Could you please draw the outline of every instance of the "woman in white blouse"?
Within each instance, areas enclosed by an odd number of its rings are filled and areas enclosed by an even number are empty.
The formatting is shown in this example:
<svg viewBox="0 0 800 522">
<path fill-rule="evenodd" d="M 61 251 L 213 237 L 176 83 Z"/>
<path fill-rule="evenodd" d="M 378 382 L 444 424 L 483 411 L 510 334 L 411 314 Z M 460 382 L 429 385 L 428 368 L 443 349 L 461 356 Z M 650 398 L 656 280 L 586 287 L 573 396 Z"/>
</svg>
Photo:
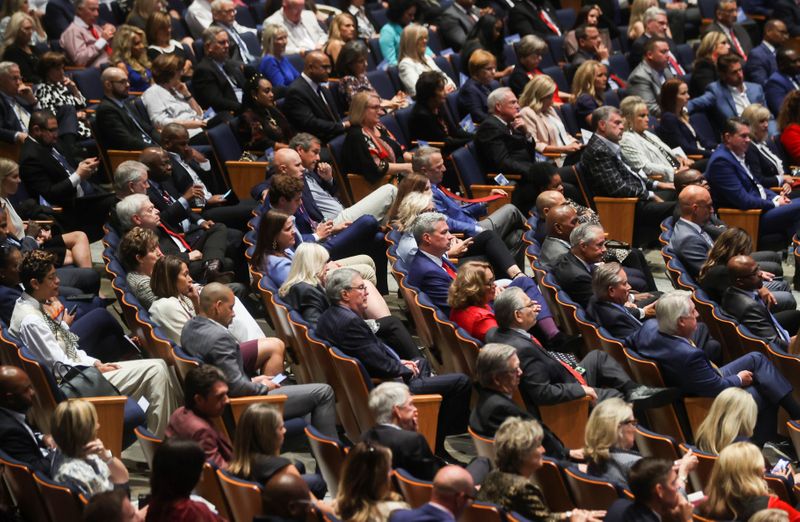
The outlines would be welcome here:
<svg viewBox="0 0 800 522">
<path fill-rule="evenodd" d="M 186 128 L 190 137 L 190 144 L 202 144 L 206 140 L 203 131 L 206 125 L 206 121 L 202 119 L 203 111 L 199 104 L 194 100 L 185 83 L 181 81 L 184 60 L 175 54 L 161 54 L 153 60 L 151 69 L 155 84 L 142 93 L 141 98 L 151 121 L 159 128 L 171 123 L 178 123 Z"/>
<path fill-rule="evenodd" d="M 441 71 L 432 57 L 426 55 L 428 39 L 428 29 L 418 24 L 409 24 L 403 30 L 400 43 L 398 69 L 400 78 L 407 93 L 411 96 L 415 95 L 416 82 L 422 73 L 428 71 Z M 449 94 L 457 88 L 452 79 L 445 75 L 446 81 L 445 92 Z"/>
<path fill-rule="evenodd" d="M 555 153 L 568 155 L 580 150 L 582 145 L 566 129 L 559 115 L 553 106 L 556 84 L 550 76 L 541 74 L 535 76 L 527 83 L 519 100 L 521 108 L 520 115 L 525 124 L 527 132 L 535 137 L 535 149 L 541 153 Z M 564 157 L 558 157 L 555 162 L 561 167 L 564 162 Z"/>
<path fill-rule="evenodd" d="M 786 166 L 776 152 L 770 146 L 768 142 L 768 130 L 771 114 L 767 108 L 760 104 L 751 104 L 742 113 L 742 118 L 750 124 L 750 134 L 751 142 L 746 153 L 746 160 L 749 165 L 758 165 L 758 170 L 764 186 L 780 186 L 787 182 L 791 183 L 794 178 L 784 175 L 787 171 Z"/>
<path fill-rule="evenodd" d="M 676 172 L 688 169 L 694 162 L 682 155 L 678 155 L 655 134 L 648 130 L 649 114 L 647 107 L 643 100 L 637 96 L 627 96 L 621 104 L 620 108 L 625 121 L 626 129 L 620 141 L 621 153 L 626 163 L 635 171 L 642 170 L 647 176 L 660 175 L 664 182 L 672 182 Z"/>
</svg>

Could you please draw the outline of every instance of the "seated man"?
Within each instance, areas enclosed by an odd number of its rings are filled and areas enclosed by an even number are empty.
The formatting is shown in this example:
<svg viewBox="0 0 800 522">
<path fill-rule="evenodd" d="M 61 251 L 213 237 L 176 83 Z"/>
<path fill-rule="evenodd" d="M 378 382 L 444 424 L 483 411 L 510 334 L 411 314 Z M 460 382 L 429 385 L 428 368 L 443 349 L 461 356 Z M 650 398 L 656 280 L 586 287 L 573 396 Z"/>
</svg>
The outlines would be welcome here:
<svg viewBox="0 0 800 522">
<path fill-rule="evenodd" d="M 430 501 L 415 509 L 402 509 L 394 511 L 390 517 L 390 522 L 412 522 L 429 521 L 427 522 L 458 520 L 471 501 L 475 494 L 475 488 L 473 478 L 462 467 L 450 465 L 439 470 L 434 478 Z"/>
<path fill-rule="evenodd" d="M 96 23 L 99 16 L 99 0 L 76 0 L 75 5 L 75 17 L 73 21 L 60 36 L 59 44 L 72 64 L 81 67 L 99 67 L 108 62 L 112 51 L 111 46 L 111 41 L 115 33 L 115 28 L 113 24 L 106 23 L 101 27 Z M 51 38 L 58 38 L 60 35 L 50 35 Z"/>
<path fill-rule="evenodd" d="M 705 353 L 693 345 L 690 340 L 696 327 L 698 314 L 688 291 L 673 291 L 663 295 L 656 305 L 657 323 L 647 322 L 630 341 L 629 346 L 637 353 L 658 363 L 663 377 L 668 385 L 678 387 L 685 396 L 714 397 L 728 387 L 742 387 L 752 395 L 760 409 L 753 439 L 759 443 L 774 439 L 776 423 L 777 407 L 781 405 L 788 413 L 790 419 L 800 418 L 800 406 L 792 396 L 792 386 L 762 353 L 752 352 L 718 368 L 713 365 Z"/>
<path fill-rule="evenodd" d="M 230 44 L 229 57 L 244 64 L 248 64 L 261 56 L 255 56 L 250 52 L 256 50 L 248 48 L 244 34 L 250 33 L 247 38 L 256 37 L 255 42 L 258 42 L 256 35 L 256 30 L 239 24 L 235 19 L 237 13 L 234 1 L 222 0 L 218 2 L 212 3 L 211 8 L 212 17 L 213 21 L 211 25 L 220 27 L 228 33 Z M 260 54 L 260 46 L 258 50 Z"/>
<path fill-rule="evenodd" d="M 327 34 L 321 28 L 313 11 L 306 9 L 303 0 L 283 0 L 282 6 L 263 22 L 267 24 L 276 24 L 285 28 L 288 34 L 288 39 L 285 52 L 289 54 L 294 53 L 304 53 L 321 48 L 327 39 Z"/>
<path fill-rule="evenodd" d="M 674 184 L 651 180 L 642 173 L 634 172 L 622 159 L 619 142 L 623 133 L 623 119 L 619 110 L 612 106 L 602 106 L 592 113 L 592 125 L 595 131 L 584 150 L 581 161 L 584 173 L 592 173 L 586 177 L 594 195 L 608 197 L 632 197 L 639 198 L 636 205 L 634 235 L 636 244 L 646 244 L 658 236 L 660 222 L 672 215 L 675 204 L 674 200 Z"/>
<path fill-rule="evenodd" d="M 722 144 L 715 150 L 710 159 L 705 176 L 710 186 L 711 194 L 716 208 L 733 208 L 742 210 L 761 209 L 759 232 L 762 235 L 784 235 L 788 244 L 792 235 L 800 230 L 800 199 L 793 200 L 781 194 L 775 194 L 763 186 L 755 179 L 743 160 L 750 141 L 750 127 L 746 121 L 737 117 L 727 119 L 722 135 Z"/>
<path fill-rule="evenodd" d="M 55 444 L 51 436 L 37 432 L 26 420 L 26 414 L 33 405 L 35 391 L 28 375 L 21 369 L 14 366 L 0 366 L 0 438 L 3 442 L 3 451 L 13 458 L 21 462 L 34 471 L 50 476 Z"/>
<path fill-rule="evenodd" d="M 331 387 L 326 384 L 307 384 L 282 386 L 270 380 L 275 376 L 265 375 L 256 375 L 256 355 L 252 350 L 243 352 L 239 344 L 227 328 L 233 319 L 234 293 L 227 287 L 218 283 L 210 283 L 204 287 L 201 293 L 198 314 L 187 322 L 181 334 L 181 346 L 189 353 L 222 370 L 232 396 L 265 395 L 277 389 L 277 393 L 288 397 L 284 407 L 284 417 L 288 419 L 310 415 L 310 423 L 323 434 L 336 437 L 336 425 L 334 395 Z"/>
<path fill-rule="evenodd" d="M 774 117 L 777 117 L 784 99 L 789 92 L 798 88 L 798 74 L 800 74 L 800 54 L 794 49 L 786 47 L 782 47 L 775 52 L 775 57 L 778 70 L 771 74 L 764 85 L 764 90 L 768 108 Z"/>
<path fill-rule="evenodd" d="M 27 132 L 31 111 L 37 100 L 30 86 L 23 83 L 19 67 L 15 62 L 3 61 L 0 65 L 0 140 L 12 144 L 20 144 L 26 141 L 28 136 Z M 56 132 L 54 139 L 58 137 Z"/>
<path fill-rule="evenodd" d="M 670 58 L 670 49 L 667 39 L 660 37 L 653 37 L 647 41 L 644 47 L 644 59 L 633 70 L 628 78 L 628 94 L 638 96 L 644 101 L 651 116 L 659 118 L 661 111 L 659 103 L 662 84 L 667 80 L 673 78 L 673 74 L 668 66 Z"/>
<path fill-rule="evenodd" d="M 776 351 L 795 353 L 792 348 L 800 322 L 800 310 L 789 310 L 780 312 L 778 316 L 774 315 L 758 293 L 763 284 L 760 267 L 752 257 L 741 255 L 730 258 L 727 265 L 732 285 L 728 287 L 723 296 L 721 305 L 724 311 L 748 328 L 752 334 L 766 342 Z"/>
<path fill-rule="evenodd" d="M 321 51 L 311 51 L 306 54 L 304 60 L 304 72 L 287 88 L 283 111 L 293 128 L 305 131 L 310 133 L 326 143 L 345 132 L 350 126 L 349 120 L 343 120 L 338 113 L 332 93 L 323 84 L 328 80 L 332 67 L 329 57 Z M 286 0 L 294 2 L 298 0 Z"/>
<path fill-rule="evenodd" d="M 620 522 L 658 520 L 692 520 L 693 505 L 679 491 L 684 488 L 685 477 L 679 479 L 677 467 L 673 462 L 663 459 L 652 457 L 644 457 L 633 464 L 628 475 L 628 483 L 635 499 L 620 498 L 613 503 L 604 518 L 605 522 Z"/>
<path fill-rule="evenodd" d="M 242 71 L 242 63 L 228 58 L 230 38 L 225 29 L 217 26 L 209 26 L 203 32 L 204 56 L 196 66 L 192 81 L 192 91 L 195 95 L 198 103 L 204 108 L 212 108 L 224 118 L 236 111 L 240 110 L 246 81 Z"/>
<path fill-rule="evenodd" d="M 105 362 L 88 354 L 92 351 L 95 355 L 120 349 L 128 342 L 123 335 L 118 323 L 111 317 L 85 317 L 80 328 L 70 329 L 73 317 L 67 310 L 62 311 L 58 322 L 50 317 L 51 310 L 45 310 L 45 304 L 58 296 L 59 279 L 53 264 L 53 254 L 35 249 L 25 255 L 20 266 L 20 275 L 25 291 L 18 300 L 12 315 L 9 331 L 23 341 L 36 358 L 49 368 L 58 363 L 81 367 L 95 366 L 110 383 L 116 387 L 121 394 L 137 399 L 145 396 L 149 404 L 147 411 L 147 428 L 159 437 L 163 435 L 170 414 L 177 406 L 178 390 L 165 362 L 159 359 L 129 360 L 117 362 Z M 109 314 L 104 310 L 96 310 L 93 314 Z"/>
<path fill-rule="evenodd" d="M 546 351 L 528 332 L 536 322 L 536 304 L 519 289 L 507 288 L 495 301 L 495 311 L 498 327 L 487 334 L 487 342 L 508 344 L 516 348 L 522 370 L 519 389 L 528 409 L 534 411 L 537 405 L 550 405 L 579 399 L 587 395 L 594 402 L 613 397 L 619 397 L 639 408 L 657 407 L 672 401 L 676 395 L 672 389 L 645 387 L 631 380 L 620 365 L 603 350 L 594 350 L 576 364 L 574 358 L 566 354 Z"/>
<path fill-rule="evenodd" d="M 157 133 L 149 122 L 138 115 L 136 110 L 127 103 L 129 86 L 128 75 L 126 71 L 117 67 L 108 67 L 103 72 L 101 78 L 104 96 L 96 112 L 96 125 L 97 133 L 96 137 L 100 146 L 107 150 L 138 150 L 158 144 Z"/>
<path fill-rule="evenodd" d="M 474 203 L 462 204 L 445 188 L 441 186 L 446 167 L 440 150 L 432 147 L 421 147 L 414 151 L 412 162 L 413 171 L 424 175 L 429 179 L 436 211 L 446 215 L 448 226 L 451 232 L 464 234 L 471 237 L 485 230 L 492 230 L 500 236 L 513 256 L 518 259 L 523 247 L 522 237 L 525 226 L 525 217 L 518 208 L 510 204 L 504 205 L 490 215 L 486 215 L 488 206 L 484 203 Z M 492 192 L 499 195 L 508 195 L 499 187 Z"/>
<path fill-rule="evenodd" d="M 402 360 L 393 349 L 379 340 L 363 319 L 367 295 L 362 278 L 354 269 L 342 268 L 331 273 L 327 278 L 326 293 L 331 305 L 319 318 L 316 331 L 318 336 L 350 356 L 358 359 L 364 366 L 370 377 L 386 379 L 402 378 L 413 394 L 437 393 L 442 395 L 443 399 L 439 415 L 436 450 L 437 455 L 445 455 L 444 440 L 446 435 L 460 434 L 466 431 L 469 408 L 470 382 L 464 374 L 453 374 L 432 376 L 429 364 L 422 356 L 411 360 Z"/>
<path fill-rule="evenodd" d="M 537 225 L 534 238 L 543 246 L 546 234 L 546 221 L 548 213 L 553 209 L 566 203 L 567 201 L 563 194 L 557 190 L 547 190 L 540 192 L 536 199 L 536 214 L 538 217 Z"/>
<path fill-rule="evenodd" d="M 545 219 L 546 235 L 542 244 L 539 257 L 539 261 L 547 268 L 551 268 L 558 260 L 562 256 L 567 253 L 570 249 L 569 237 L 572 232 L 579 224 L 578 216 L 575 208 L 567 204 L 562 205 L 550 208 Z"/>
</svg>

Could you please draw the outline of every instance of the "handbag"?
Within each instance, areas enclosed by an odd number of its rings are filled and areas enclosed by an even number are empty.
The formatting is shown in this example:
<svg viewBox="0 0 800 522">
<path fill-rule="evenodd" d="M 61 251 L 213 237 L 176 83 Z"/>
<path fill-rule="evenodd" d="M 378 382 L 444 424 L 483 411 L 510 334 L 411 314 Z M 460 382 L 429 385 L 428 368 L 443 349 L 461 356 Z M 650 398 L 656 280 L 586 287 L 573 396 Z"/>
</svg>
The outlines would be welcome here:
<svg viewBox="0 0 800 522">
<path fill-rule="evenodd" d="M 59 362 L 53 364 L 53 373 L 56 379 L 58 388 L 66 398 L 75 398 L 105 396 L 118 396 L 122 394 L 110 383 L 95 366 L 85 367 L 73 366 Z"/>
</svg>

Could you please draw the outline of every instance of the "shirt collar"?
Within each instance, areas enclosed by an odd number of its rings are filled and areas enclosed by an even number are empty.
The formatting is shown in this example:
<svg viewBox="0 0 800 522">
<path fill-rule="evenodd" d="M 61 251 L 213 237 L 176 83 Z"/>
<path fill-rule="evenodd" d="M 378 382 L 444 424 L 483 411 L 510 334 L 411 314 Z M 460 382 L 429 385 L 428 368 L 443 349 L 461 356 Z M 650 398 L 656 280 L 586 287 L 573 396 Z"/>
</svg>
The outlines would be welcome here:
<svg viewBox="0 0 800 522">
<path fill-rule="evenodd" d="M 693 222 L 682 217 L 678 219 L 683 222 L 689 226 L 699 234 L 702 234 L 702 228 L 697 224 Z"/>
<path fill-rule="evenodd" d="M 570 252 L 571 256 L 572 255 L 586 268 L 587 272 L 591 273 L 591 269 L 590 265 L 583 260 L 577 256 L 571 251 Z"/>
<path fill-rule="evenodd" d="M 439 266 L 442 267 L 443 265 L 443 261 L 441 257 L 437 257 L 431 254 L 426 252 L 420 248 L 418 251 L 430 259 L 434 262 Z"/>
<path fill-rule="evenodd" d="M 403 429 L 394 424 L 388 423 L 379 423 L 380 426 L 388 427 L 397 430 L 401 430 Z"/>
<path fill-rule="evenodd" d="M 320 86 L 319 84 L 314 81 L 303 72 L 302 74 L 301 72 L 301 77 L 311 86 L 315 93 L 317 92 Z"/>
<path fill-rule="evenodd" d="M 517 332 L 524 336 L 528 338 L 530 338 L 530 333 L 520 328 L 512 327 L 511 326 L 510 330 Z"/>
<path fill-rule="evenodd" d="M 776 51 L 775 47 L 770 44 L 765 40 L 762 41 L 762 42 L 765 47 L 773 54 L 775 54 Z"/>
<path fill-rule="evenodd" d="M 741 95 L 746 94 L 747 91 L 746 82 L 743 82 L 742 85 L 741 90 L 733 86 L 727 85 L 727 88 L 735 95 Z"/>
<path fill-rule="evenodd" d="M 594 136 L 596 136 L 606 144 L 612 151 L 615 155 L 619 155 L 621 148 L 619 144 L 612 142 L 608 139 L 598 133 L 595 133 Z"/>
<path fill-rule="evenodd" d="M 90 26 L 82 19 L 80 17 L 76 16 L 75 15 L 74 21 L 73 23 L 79 27 L 85 29 L 89 29 Z"/>
</svg>

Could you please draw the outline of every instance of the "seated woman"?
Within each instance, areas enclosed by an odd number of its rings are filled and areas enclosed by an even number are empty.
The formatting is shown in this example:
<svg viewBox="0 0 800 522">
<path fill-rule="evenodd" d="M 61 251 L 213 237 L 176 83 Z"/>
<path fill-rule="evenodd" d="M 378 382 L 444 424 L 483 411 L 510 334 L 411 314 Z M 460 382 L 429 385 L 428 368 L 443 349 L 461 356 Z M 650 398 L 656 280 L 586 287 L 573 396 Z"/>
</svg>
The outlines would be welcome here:
<svg viewBox="0 0 800 522">
<path fill-rule="evenodd" d="M 469 60 L 473 52 L 480 49 L 490 52 L 496 59 L 497 69 L 494 74 L 494 79 L 499 80 L 508 76 L 512 73 L 514 65 L 505 63 L 504 46 L 504 37 L 505 33 L 503 19 L 489 13 L 480 17 L 467 35 L 465 43 L 460 52 L 461 72 L 469 74 L 468 68 Z"/>
<path fill-rule="evenodd" d="M 494 299 L 496 292 L 493 273 L 488 263 L 471 261 L 459 265 L 457 276 L 448 292 L 448 304 L 451 308 L 450 319 L 456 323 L 473 337 L 485 342 L 486 332 L 498 326 L 493 311 L 489 303 Z"/>
<path fill-rule="evenodd" d="M 379 42 L 381 53 L 385 61 L 390 65 L 397 65 L 399 60 L 401 35 L 405 27 L 415 19 L 417 8 L 415 0 L 397 0 L 390 3 L 386 11 L 388 22 L 380 28 Z M 426 50 L 427 54 L 432 54 L 431 50 Z"/>
<path fill-rule="evenodd" d="M 441 71 L 431 56 L 426 55 L 428 36 L 428 29 L 421 25 L 413 23 L 406 26 L 403 31 L 400 43 L 398 69 L 400 79 L 405 91 L 413 97 L 415 95 L 416 83 L 422 73 L 428 71 Z M 456 91 L 456 86 L 450 77 L 446 77 L 446 93 Z"/>
<path fill-rule="evenodd" d="M 199 297 L 202 287 L 193 283 L 187 265 L 176 256 L 166 256 L 158 259 L 154 264 L 150 283 L 153 293 L 157 298 L 149 308 L 149 312 L 153 321 L 161 327 L 168 338 L 180 346 L 184 324 L 197 314 L 199 307 Z M 234 317 L 228 329 L 240 344 L 245 360 L 254 360 L 253 366 L 261 368 L 264 375 L 277 375 L 283 370 L 284 348 L 283 342 L 276 338 L 266 338 L 259 326 L 237 298 L 234 300 Z"/>
<path fill-rule="evenodd" d="M 184 67 L 182 71 L 182 79 L 187 80 L 191 78 L 192 74 L 192 60 L 193 56 L 191 51 L 187 52 L 182 43 L 172 38 L 172 21 L 171 16 L 166 12 L 156 11 L 151 13 L 147 20 L 145 28 L 146 38 L 149 44 L 147 48 L 147 57 L 152 62 L 158 56 L 162 54 L 173 54 L 183 59 Z"/>
<path fill-rule="evenodd" d="M 602 401 L 592 411 L 586 426 L 584 451 L 588 464 L 587 470 L 589 474 L 629 490 L 627 479 L 628 472 L 633 464 L 641 458 L 640 454 L 634 450 L 636 420 L 633 414 L 632 406 L 621 399 L 614 397 Z M 679 477 L 685 478 L 697 465 L 697 457 L 687 453 L 679 462 Z"/>
<path fill-rule="evenodd" d="M 145 522 L 170 522 L 182 520 L 192 520 L 198 522 L 223 522 L 223 518 L 209 509 L 207 503 L 189 498 L 199 481 L 205 460 L 205 452 L 195 441 L 178 438 L 169 438 L 159 445 L 154 454 L 150 479 L 151 497 L 148 504 Z"/>
<path fill-rule="evenodd" d="M 509 86 L 518 98 L 522 95 L 524 89 L 528 82 L 536 76 L 543 74 L 539 66 L 542 60 L 542 57 L 550 52 L 547 43 L 536 35 L 526 35 L 515 45 L 518 64 L 512 73 L 509 78 Z M 554 97 L 554 105 L 559 106 L 563 103 L 567 103 L 573 101 L 573 97 L 570 93 L 560 92 L 557 88 Z"/>
<path fill-rule="evenodd" d="M 797 164 L 800 160 L 800 91 L 795 90 L 788 93 L 785 98 L 778 116 L 777 122 L 780 132 L 780 140 L 791 164 Z"/>
<path fill-rule="evenodd" d="M 281 97 L 286 88 L 301 75 L 289 61 L 284 54 L 288 41 L 288 33 L 283 26 L 269 23 L 264 26 L 262 34 L 262 47 L 264 54 L 257 70 L 269 81 L 276 90 L 276 94 Z"/>
<path fill-rule="evenodd" d="M 257 403 L 249 406 L 242 414 L 238 421 L 233 446 L 233 455 L 228 464 L 227 472 L 246 480 L 259 483 L 264 487 L 269 480 L 276 475 L 286 473 L 301 476 L 300 472 L 290 459 L 279 456 L 286 430 L 281 414 L 274 406 L 263 403 Z M 303 478 L 307 483 L 311 492 L 311 501 L 324 497 L 327 490 L 326 484 L 319 474 L 303 474 Z"/>
<path fill-rule="evenodd" d="M 165 6 L 162 0 L 133 0 L 132 4 L 133 4 L 124 23 L 136 27 L 145 31 L 147 20 L 151 14 L 157 12 L 166 12 Z"/>
<path fill-rule="evenodd" d="M 709 157 L 716 145 L 707 141 L 696 133 L 690 122 L 688 113 L 686 109 L 689 99 L 689 88 L 683 80 L 676 78 L 671 78 L 662 84 L 659 104 L 661 109 L 661 117 L 656 132 L 663 142 L 672 148 L 680 147 L 688 155 L 701 155 L 705 158 Z M 697 168 L 705 168 L 698 161 Z"/>
<path fill-rule="evenodd" d="M 409 509 L 410 507 L 398 494 L 392 491 L 391 478 L 391 466 L 392 460 L 391 451 L 385 447 L 374 443 L 358 442 L 347 454 L 341 474 L 338 494 L 335 500 L 335 512 L 343 520 L 378 522 L 387 522 L 392 512 L 399 509 Z"/>
<path fill-rule="evenodd" d="M 126 271 L 126 282 L 130 290 L 144 308 L 148 309 L 159 298 L 153 293 L 150 283 L 153 269 L 157 260 L 164 256 L 158 245 L 158 239 L 153 231 L 139 227 L 135 227 L 124 235 L 119 245 L 119 259 Z"/>
<path fill-rule="evenodd" d="M 342 12 L 335 16 L 331 21 L 328 33 L 328 40 L 323 47 L 322 51 L 329 56 L 331 64 L 335 64 L 342 49 L 346 43 L 354 40 L 357 36 L 355 18 L 350 13 Z"/>
<path fill-rule="evenodd" d="M 4 35 L 8 36 L 8 28 L 14 14 L 18 13 L 22 13 L 30 16 L 33 23 L 31 34 L 31 45 L 48 44 L 48 37 L 43 27 L 41 19 L 44 14 L 44 4 L 38 3 L 32 9 L 28 0 L 11 0 L 3 3 L 0 9 L 0 36 Z"/>
<path fill-rule="evenodd" d="M 647 106 L 639 96 L 628 96 L 622 101 L 620 108 L 625 121 L 625 131 L 619 143 L 623 160 L 635 171 L 641 170 L 648 176 L 660 175 L 659 188 L 662 188 L 662 182 L 671 183 L 674 178 L 675 173 L 690 168 L 694 163 L 684 156 L 675 155 L 669 146 L 664 143 L 654 134 L 648 130 L 649 114 Z"/>
<path fill-rule="evenodd" d="M 96 409 L 92 403 L 79 399 L 61 401 L 56 408 L 51 426 L 51 434 L 57 446 L 57 450 L 54 457 L 52 478 L 57 482 L 63 483 L 75 489 L 89 499 L 94 495 L 120 487 L 126 487 L 129 479 L 128 471 L 120 459 L 104 446 L 103 441 L 96 436 L 99 423 Z"/>
<path fill-rule="evenodd" d="M 152 74 L 150 70 L 150 63 L 146 53 L 147 43 L 144 31 L 136 27 L 128 25 L 121 25 L 116 32 L 112 44 L 113 51 L 110 59 L 111 63 L 127 72 L 130 85 L 129 90 L 133 92 L 143 92 L 150 87 L 152 80 Z"/>
<path fill-rule="evenodd" d="M 578 161 L 580 155 L 574 154 L 581 150 L 582 146 L 580 142 L 570 135 L 559 115 L 553 107 L 554 99 L 557 89 L 554 81 L 548 75 L 537 75 L 528 82 L 519 100 L 521 108 L 520 116 L 525 124 L 527 133 L 534 136 L 536 150 L 543 154 L 548 153 L 567 155 L 566 162 L 564 157 L 560 157 L 555 160 L 556 164 L 560 167 L 565 164 L 572 165 Z"/>
<path fill-rule="evenodd" d="M 446 96 L 446 79 L 444 73 L 433 71 L 421 73 L 416 85 L 415 103 L 412 109 L 409 125 L 409 131 L 413 139 L 443 143 L 443 154 L 448 155 L 458 148 L 470 142 L 474 135 L 464 130 L 453 122 L 445 106 Z"/>
<path fill-rule="evenodd" d="M 353 97 L 350 109 L 350 119 L 351 125 L 347 132 L 343 145 L 342 154 L 345 172 L 361 174 L 369 183 L 376 183 L 388 174 L 409 173 L 412 169 L 410 152 L 404 152 L 403 147 L 385 126 L 379 121 L 382 114 L 381 101 L 377 94 L 369 92 L 361 92 Z"/>
<path fill-rule="evenodd" d="M 568 520 L 572 522 L 599 522 L 606 512 L 600 511 L 572 510 L 567 513 L 552 513 L 548 508 L 542 491 L 533 479 L 533 475 L 542 465 L 542 457 L 545 451 L 541 444 L 544 436 L 542 427 L 537 420 L 523 420 L 518 417 L 510 417 L 501 424 L 494 437 L 495 459 L 496 469 L 490 472 L 483 481 L 476 500 L 497 504 L 507 511 L 513 511 L 531 520 Z"/>
<path fill-rule="evenodd" d="M 598 28 L 600 33 L 602 43 L 610 52 L 613 48 L 609 30 L 598 26 L 600 20 L 603 14 L 602 10 L 598 4 L 590 4 L 582 6 L 576 17 L 575 22 L 571 30 L 564 35 L 564 53 L 568 60 L 578 51 L 578 43 L 575 34 L 575 30 L 580 26 L 584 25 Z"/>
<path fill-rule="evenodd" d="M 364 91 L 376 92 L 367 75 L 369 49 L 363 41 L 355 39 L 344 44 L 335 63 L 336 76 L 340 77 L 340 94 L 346 107 L 350 106 L 352 99 L 357 93 Z M 391 111 L 405 106 L 409 103 L 404 91 L 398 91 L 396 95 L 390 100 L 381 99 L 381 104 L 384 109 Z"/>
<path fill-rule="evenodd" d="M 751 141 L 745 155 L 746 162 L 754 176 L 761 179 L 765 186 L 783 186 L 784 191 L 787 195 L 792 192 L 791 184 L 795 178 L 786 175 L 788 170 L 774 148 L 774 142 L 769 138 L 768 131 L 771 114 L 767 108 L 760 104 L 751 104 L 742 112 L 741 117 L 749 123 Z"/>
<path fill-rule="evenodd" d="M 246 150 L 261 150 L 285 148 L 294 134 L 294 132 L 285 116 L 275 105 L 274 100 L 275 96 L 272 83 L 260 74 L 256 74 L 248 79 L 243 98 L 243 111 L 238 119 L 237 138 Z"/>
<path fill-rule="evenodd" d="M 74 108 L 78 121 L 78 134 L 81 139 L 92 139 L 91 129 L 88 124 L 86 109 L 86 100 L 73 80 L 65 75 L 64 68 L 67 59 L 63 53 L 55 52 L 46 52 L 41 57 L 39 64 L 39 69 L 42 82 L 35 86 L 34 93 L 38 101 L 38 109 L 47 110 L 57 115 L 62 107 Z"/>
<path fill-rule="evenodd" d="M 730 43 L 726 35 L 721 32 L 712 31 L 705 34 L 695 54 L 695 60 L 693 64 L 692 73 L 688 89 L 689 95 L 693 98 L 702 96 L 708 85 L 718 80 L 716 63 L 719 56 L 725 55 L 730 52 Z"/>
<path fill-rule="evenodd" d="M 10 61 L 18 64 L 23 82 L 36 84 L 42 81 L 38 66 L 41 51 L 36 48 L 32 39 L 35 28 L 35 19 L 28 14 L 21 12 L 16 12 L 11 17 L 3 37 L 1 54 L 4 61 Z"/>
<path fill-rule="evenodd" d="M 572 84 L 572 93 L 579 125 L 585 125 L 591 129 L 591 114 L 597 108 L 604 105 L 604 95 L 608 87 L 608 71 L 605 65 L 594 60 L 588 60 L 579 66 L 574 76 Z"/>
<path fill-rule="evenodd" d="M 499 83 L 493 78 L 496 70 L 496 60 L 490 52 L 478 49 L 471 54 L 469 61 L 469 79 L 460 87 L 457 97 L 457 105 L 460 119 L 469 115 L 474 123 L 479 124 L 488 116 L 487 96 L 495 89 L 499 87 Z"/>
<path fill-rule="evenodd" d="M 203 131 L 206 127 L 207 121 L 203 119 L 203 110 L 194 99 L 187 86 L 181 79 L 184 68 L 184 61 L 175 54 L 160 54 L 152 61 L 152 74 L 154 85 L 146 90 L 141 96 L 141 100 L 145 107 L 152 123 L 159 128 L 171 123 L 181 124 L 187 130 L 190 139 L 189 143 L 193 145 L 207 144 L 207 139 Z"/>
<path fill-rule="evenodd" d="M 790 520 L 800 520 L 800 512 L 771 493 L 764 479 L 764 459 L 758 447 L 747 442 L 736 442 L 722 450 L 714 464 L 708 484 L 704 491 L 706 499 L 697 509 L 702 516 L 718 520 L 747 520 L 755 513 L 763 509 L 771 508 L 781 510 L 788 514 Z"/>
<path fill-rule="evenodd" d="M 377 36 L 377 32 L 371 21 L 366 14 L 365 6 L 366 0 L 344 0 L 341 5 L 342 10 L 347 12 L 354 16 L 357 22 L 358 37 L 361 39 L 368 40 Z"/>
<path fill-rule="evenodd" d="M 758 408 L 754 398 L 748 392 L 741 388 L 732 387 L 724 390 L 715 398 L 707 415 L 698 428 L 695 437 L 695 445 L 704 452 L 717 455 L 726 447 L 736 442 L 745 441 L 750 441 L 755 429 L 758 412 Z"/>
</svg>

